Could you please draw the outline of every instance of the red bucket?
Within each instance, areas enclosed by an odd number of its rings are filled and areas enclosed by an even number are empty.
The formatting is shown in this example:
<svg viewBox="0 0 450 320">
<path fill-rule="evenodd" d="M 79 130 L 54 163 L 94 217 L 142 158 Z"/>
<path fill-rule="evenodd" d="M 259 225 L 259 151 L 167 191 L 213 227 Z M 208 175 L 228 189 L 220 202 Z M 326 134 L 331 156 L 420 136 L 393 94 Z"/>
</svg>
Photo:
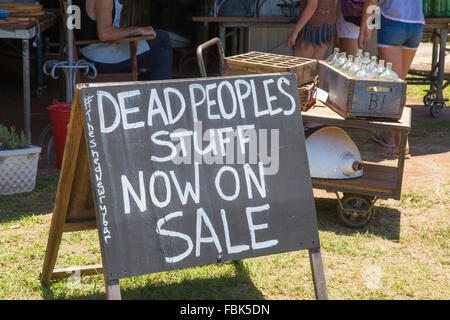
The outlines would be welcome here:
<svg viewBox="0 0 450 320">
<path fill-rule="evenodd" d="M 47 107 L 49 114 L 52 132 L 57 159 L 57 168 L 61 169 L 62 162 L 65 144 L 69 124 L 71 108 L 72 103 L 68 102 L 58 102 L 57 100 L 53 100 L 53 105 Z"/>
</svg>

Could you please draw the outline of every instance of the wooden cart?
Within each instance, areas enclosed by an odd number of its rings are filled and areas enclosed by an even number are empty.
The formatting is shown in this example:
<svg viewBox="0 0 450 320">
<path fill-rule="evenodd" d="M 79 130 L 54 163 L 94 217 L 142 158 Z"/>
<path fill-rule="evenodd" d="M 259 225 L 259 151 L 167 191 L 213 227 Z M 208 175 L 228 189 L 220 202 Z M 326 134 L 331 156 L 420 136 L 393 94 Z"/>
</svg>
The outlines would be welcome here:
<svg viewBox="0 0 450 320">
<path fill-rule="evenodd" d="M 312 178 L 313 188 L 325 190 L 336 194 L 338 201 L 337 212 L 340 218 L 345 225 L 358 228 L 362 227 L 368 223 L 372 218 L 375 212 L 375 202 L 379 199 L 393 199 L 400 200 L 402 186 L 405 156 L 405 150 L 407 139 L 411 126 L 411 108 L 405 106 L 401 120 L 395 121 L 384 121 L 365 119 L 345 119 L 327 107 L 322 104 L 316 104 L 314 108 L 302 113 L 303 122 L 317 122 L 333 126 L 372 130 L 388 131 L 400 133 L 400 155 L 396 166 L 390 166 L 383 164 L 364 162 L 364 173 L 362 177 L 344 180 L 332 179 L 322 179 Z"/>
<path fill-rule="evenodd" d="M 364 162 L 364 173 L 362 177 L 344 180 L 336 179 L 312 179 L 313 188 L 335 193 L 338 199 L 337 212 L 342 222 L 349 227 L 360 228 L 368 224 L 375 214 L 375 202 L 379 199 L 393 199 L 400 200 L 402 186 L 405 156 L 405 151 L 407 139 L 411 126 L 411 107 L 404 107 L 401 119 L 392 121 L 369 119 L 346 119 L 318 101 L 311 109 L 302 112 L 303 122 L 314 122 L 333 126 L 353 128 L 373 131 L 377 130 L 395 132 L 400 134 L 400 155 L 396 166 L 391 166 L 368 162 Z M 224 57 L 223 49 L 220 39 L 215 38 L 197 47 L 197 59 L 202 77 L 207 77 L 202 51 L 214 45 L 218 45 L 220 60 L 220 72 L 222 72 Z"/>
</svg>

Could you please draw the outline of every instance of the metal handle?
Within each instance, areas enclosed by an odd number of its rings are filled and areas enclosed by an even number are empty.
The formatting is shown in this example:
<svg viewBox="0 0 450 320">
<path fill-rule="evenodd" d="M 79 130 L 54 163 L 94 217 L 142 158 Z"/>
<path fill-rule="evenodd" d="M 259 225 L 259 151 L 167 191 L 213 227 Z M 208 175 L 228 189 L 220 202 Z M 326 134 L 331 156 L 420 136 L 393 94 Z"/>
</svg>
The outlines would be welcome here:
<svg viewBox="0 0 450 320">
<path fill-rule="evenodd" d="M 200 71 L 201 77 L 207 77 L 206 69 L 203 57 L 203 50 L 208 48 L 214 45 L 215 44 L 217 44 L 219 55 L 220 60 L 219 73 L 222 74 L 222 69 L 224 61 L 224 52 L 221 40 L 220 39 L 216 37 L 202 44 L 197 47 L 197 60 Z"/>
</svg>

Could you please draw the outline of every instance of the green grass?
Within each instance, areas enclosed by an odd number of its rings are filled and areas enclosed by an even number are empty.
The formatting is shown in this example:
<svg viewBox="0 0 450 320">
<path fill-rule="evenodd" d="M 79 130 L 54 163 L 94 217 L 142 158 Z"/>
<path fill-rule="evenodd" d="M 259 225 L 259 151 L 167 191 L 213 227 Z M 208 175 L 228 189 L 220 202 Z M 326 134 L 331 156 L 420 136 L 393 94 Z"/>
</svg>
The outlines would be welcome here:
<svg viewBox="0 0 450 320">
<path fill-rule="evenodd" d="M 408 85 L 407 88 L 407 101 L 408 103 L 419 104 L 423 104 L 423 99 L 427 92 L 429 91 L 430 87 L 429 85 Z M 446 87 L 443 91 L 444 100 L 445 99 L 449 99 L 450 97 L 450 87 Z"/>
<path fill-rule="evenodd" d="M 361 230 L 350 229 L 341 224 L 336 214 L 336 201 L 332 195 L 323 192 L 315 195 L 323 259 L 329 297 L 335 299 L 448 299 L 450 283 L 450 182 L 448 176 L 450 144 L 448 140 L 450 128 L 448 120 L 414 125 L 410 141 L 413 147 L 431 148 L 435 143 L 444 148 L 437 153 L 425 153 L 425 158 L 414 157 L 406 162 L 402 201 L 388 200 L 379 200 L 376 205 L 376 214 L 371 223 Z M 124 279 L 120 281 L 123 299 L 315 299 L 307 250 L 219 264 L 160 273 Z M 38 176 L 36 189 L 32 193 L 0 198 L 0 299 L 105 299 L 105 287 L 102 275 L 53 281 L 47 286 L 40 285 L 39 279 L 45 253 L 58 176 Z M 63 234 L 56 268 L 101 263 L 97 230 Z M 412 172 L 425 164 L 423 173 L 414 181 Z M 355 135 L 359 143 L 369 143 L 366 134 Z M 446 155 L 444 162 L 439 155 Z"/>
</svg>

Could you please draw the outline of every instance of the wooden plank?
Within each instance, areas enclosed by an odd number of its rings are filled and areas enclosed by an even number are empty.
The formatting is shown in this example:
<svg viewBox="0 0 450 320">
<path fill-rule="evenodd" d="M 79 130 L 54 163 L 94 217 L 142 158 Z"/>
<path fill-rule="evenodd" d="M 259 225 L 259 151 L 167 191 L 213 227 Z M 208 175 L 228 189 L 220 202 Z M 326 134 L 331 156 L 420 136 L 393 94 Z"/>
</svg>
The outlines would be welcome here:
<svg viewBox="0 0 450 320">
<path fill-rule="evenodd" d="M 97 264 L 93 265 L 79 266 L 66 268 L 56 269 L 54 270 L 52 276 L 52 280 L 61 279 L 67 278 L 74 275 L 81 276 L 91 276 L 95 275 L 102 274 L 103 270 L 103 268 L 102 264 Z"/>
<path fill-rule="evenodd" d="M 281 55 L 277 54 L 257 52 L 253 51 L 248 53 L 238 55 L 225 58 L 224 61 L 223 73 L 228 75 L 233 74 L 238 74 L 240 68 L 243 71 L 239 74 L 264 73 L 287 72 L 296 74 L 298 86 L 314 81 L 317 74 L 317 60 Z"/>
<path fill-rule="evenodd" d="M 411 107 L 405 106 L 403 109 L 403 114 L 401 119 L 399 120 L 388 121 L 375 119 L 346 119 L 339 115 L 331 109 L 323 104 L 318 102 L 314 107 L 306 112 L 302 112 L 303 121 L 312 122 L 320 122 L 325 124 L 348 127 L 371 130 L 397 131 L 398 132 L 409 132 L 411 125 Z"/>
<path fill-rule="evenodd" d="M 326 281 L 324 271 L 322 258 L 321 251 L 320 247 L 316 247 L 318 248 L 309 249 L 309 256 L 311 268 L 313 279 L 314 288 L 317 301 L 318 300 L 328 300 L 328 296 L 327 292 Z"/>
<path fill-rule="evenodd" d="M 362 177 L 351 179 L 337 180 L 339 179 L 324 179 L 312 178 L 313 186 L 330 187 L 340 189 L 350 189 L 365 192 L 374 192 L 392 195 L 396 195 L 397 185 L 397 168 L 389 166 L 366 162 L 364 162 L 364 173 Z"/>
<path fill-rule="evenodd" d="M 262 18 L 240 17 L 221 17 L 201 16 L 198 16 L 190 18 L 191 21 L 196 22 L 222 23 L 280 23 L 284 23 L 288 24 L 293 22 L 292 19 L 286 18 L 268 18 L 266 17 Z"/>
<path fill-rule="evenodd" d="M 41 278 L 41 282 L 44 284 L 48 283 L 51 279 L 62 237 L 63 230 L 67 215 L 71 195 L 72 186 L 74 179 L 74 175 L 77 164 L 78 157 L 82 134 L 84 132 L 82 111 L 80 106 L 79 95 L 76 95 L 72 108 L 70 122 L 62 164 L 62 168 L 58 186 L 57 192 L 46 251 Z"/>
<path fill-rule="evenodd" d="M 73 222 L 66 222 L 63 229 L 63 232 L 74 232 L 81 231 L 92 230 L 97 228 L 97 224 L 95 218 L 93 219 L 83 221 Z"/>
</svg>

